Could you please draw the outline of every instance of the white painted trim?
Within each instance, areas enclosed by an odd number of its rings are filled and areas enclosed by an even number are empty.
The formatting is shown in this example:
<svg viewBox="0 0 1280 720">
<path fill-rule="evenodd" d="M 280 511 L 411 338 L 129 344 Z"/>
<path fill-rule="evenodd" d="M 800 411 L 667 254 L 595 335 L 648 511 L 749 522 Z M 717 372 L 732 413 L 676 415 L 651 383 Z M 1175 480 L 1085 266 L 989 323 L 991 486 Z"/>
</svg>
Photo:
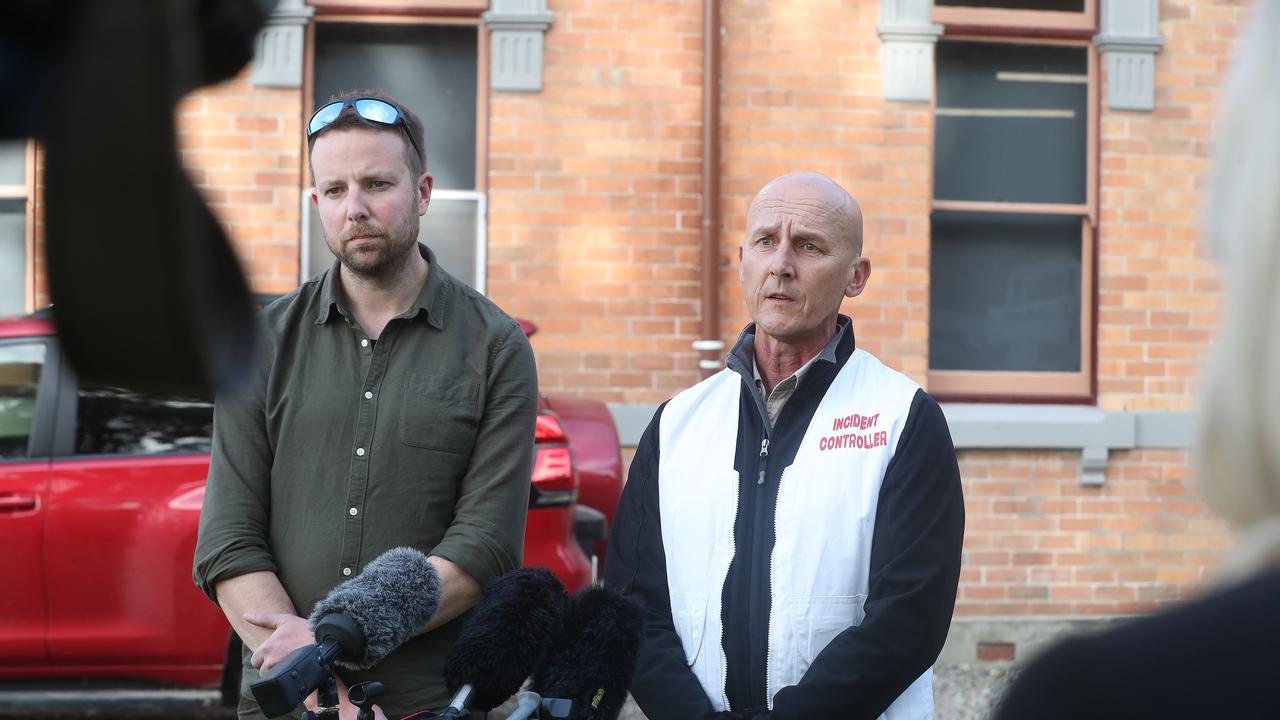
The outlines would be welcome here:
<svg viewBox="0 0 1280 720">
<path fill-rule="evenodd" d="M 255 52 L 250 76 L 251 84 L 258 87 L 300 88 L 302 84 L 305 49 L 305 28 L 314 14 L 314 9 L 300 0 L 280 0 L 255 40 Z"/>
<path fill-rule="evenodd" d="M 1164 44 L 1164 39 L 1159 33 L 1159 0 L 1102 0 L 1101 32 L 1093 38 L 1093 42 L 1104 57 L 1107 76 L 1107 105 L 1111 110 L 1153 111 L 1155 103 L 1155 56 Z"/>
</svg>

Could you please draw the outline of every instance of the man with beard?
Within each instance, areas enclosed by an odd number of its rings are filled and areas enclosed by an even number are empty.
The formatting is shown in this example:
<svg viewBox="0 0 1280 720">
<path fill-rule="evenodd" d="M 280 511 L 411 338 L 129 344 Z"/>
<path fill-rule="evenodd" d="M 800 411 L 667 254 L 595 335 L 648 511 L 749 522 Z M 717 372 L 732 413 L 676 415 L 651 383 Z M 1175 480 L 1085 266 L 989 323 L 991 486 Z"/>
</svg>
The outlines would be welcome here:
<svg viewBox="0 0 1280 720">
<path fill-rule="evenodd" d="M 605 580 L 640 601 L 648 614 L 631 691 L 649 720 L 807 720 L 812 718 L 924 720 L 932 716 L 931 666 L 943 646 L 951 618 L 959 575 L 964 516 L 960 479 L 952 441 L 940 407 L 919 385 L 856 347 L 851 319 L 839 313 L 842 300 L 860 295 L 871 273 L 870 260 L 862 256 L 862 215 L 855 200 L 831 179 L 816 173 L 792 173 L 769 182 L 752 201 L 739 257 L 744 300 L 751 318 L 728 357 L 727 368 L 662 405 L 639 442 L 611 532 Z"/>
<path fill-rule="evenodd" d="M 445 654 L 460 629 L 458 620 L 490 581 L 520 564 L 536 410 L 536 373 L 531 348 L 518 323 L 439 266 L 430 248 L 417 242 L 420 217 L 427 211 L 432 188 L 421 120 L 396 100 L 376 92 L 341 96 L 317 110 L 307 127 L 315 201 L 334 265 L 261 311 L 264 339 L 259 375 L 246 395 L 217 399 L 213 448 L 194 566 L 195 583 L 220 606 L 245 645 L 240 718 L 263 718 L 247 689 L 257 676 L 313 640 L 305 619 L 318 599 L 390 548 L 407 545 L 426 553 L 442 579 L 442 602 L 436 618 L 369 672 L 343 674 L 347 684 L 376 678 L 387 686 L 382 706 L 390 718 L 448 705 L 441 671 Z M 355 713 L 342 694 L 343 716 Z"/>
</svg>

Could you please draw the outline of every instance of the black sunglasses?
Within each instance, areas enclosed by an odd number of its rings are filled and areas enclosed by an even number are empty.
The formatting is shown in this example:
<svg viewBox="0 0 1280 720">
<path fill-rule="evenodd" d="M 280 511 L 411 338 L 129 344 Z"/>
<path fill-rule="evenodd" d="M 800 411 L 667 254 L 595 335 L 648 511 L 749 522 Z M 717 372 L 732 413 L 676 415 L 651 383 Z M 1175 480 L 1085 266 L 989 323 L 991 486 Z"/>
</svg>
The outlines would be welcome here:
<svg viewBox="0 0 1280 720">
<path fill-rule="evenodd" d="M 353 107 L 358 115 L 365 120 L 384 125 L 394 126 L 399 125 L 416 154 L 421 159 L 423 155 L 404 118 L 402 111 L 394 105 L 386 101 L 374 98 L 355 98 L 326 104 L 315 111 L 308 124 L 308 137 L 313 136 L 333 123 L 347 107 Z"/>
</svg>

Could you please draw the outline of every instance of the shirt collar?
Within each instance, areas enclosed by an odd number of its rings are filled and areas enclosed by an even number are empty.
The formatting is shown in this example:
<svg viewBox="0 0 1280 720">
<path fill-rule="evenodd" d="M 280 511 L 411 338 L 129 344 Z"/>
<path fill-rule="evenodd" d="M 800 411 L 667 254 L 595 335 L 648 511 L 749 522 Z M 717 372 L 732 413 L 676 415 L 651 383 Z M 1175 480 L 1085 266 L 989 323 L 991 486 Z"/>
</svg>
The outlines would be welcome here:
<svg viewBox="0 0 1280 720">
<path fill-rule="evenodd" d="M 400 318 L 412 319 L 420 313 L 425 313 L 428 324 L 437 329 L 444 329 L 451 278 L 438 264 L 432 250 L 422 243 L 418 243 L 418 249 L 429 264 L 428 276 L 412 306 Z M 336 259 L 322 277 L 320 291 L 320 307 L 315 322 L 318 326 L 331 320 L 335 311 L 344 318 L 350 320 L 338 280 L 340 262 Z"/>
<path fill-rule="evenodd" d="M 750 376 L 756 379 L 761 379 L 755 364 L 754 353 L 754 344 L 756 329 L 755 323 L 751 323 L 745 328 L 727 357 L 727 366 L 745 377 Z M 851 319 L 841 314 L 837 316 L 837 331 L 823 349 L 796 371 L 797 382 L 818 360 L 836 365 L 839 361 L 837 351 L 845 335 L 851 331 Z"/>
</svg>

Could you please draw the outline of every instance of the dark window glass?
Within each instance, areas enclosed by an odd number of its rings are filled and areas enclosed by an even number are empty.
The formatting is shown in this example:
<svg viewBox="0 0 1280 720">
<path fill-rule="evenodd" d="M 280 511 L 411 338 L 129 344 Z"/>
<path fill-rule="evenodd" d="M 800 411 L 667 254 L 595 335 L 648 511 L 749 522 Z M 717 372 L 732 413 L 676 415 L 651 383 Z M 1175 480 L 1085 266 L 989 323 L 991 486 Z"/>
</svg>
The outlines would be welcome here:
<svg viewBox="0 0 1280 720">
<path fill-rule="evenodd" d="M 316 30 L 314 97 L 316 108 L 336 94 L 352 90 L 380 89 L 403 101 L 425 124 L 427 163 L 437 188 L 474 189 L 476 184 L 477 31 L 474 27 L 378 24 L 342 24 L 320 23 Z"/>
<path fill-rule="evenodd" d="M 30 437 L 36 411 L 37 391 L 45 355 L 45 343 L 0 344 L 0 458 L 23 458 L 28 456 Z"/>
<path fill-rule="evenodd" d="M 930 368 L 945 370 L 1029 371 L 1079 371 L 1081 350 L 1081 218 L 1076 216 L 937 212 L 932 217 L 930 324 Z"/>
<path fill-rule="evenodd" d="M 944 200 L 1080 204 L 1086 203 L 1087 133 L 1087 52 L 1086 48 L 954 41 L 939 43 L 937 50 L 937 93 L 935 151 L 935 199 Z"/>
<path fill-rule="evenodd" d="M 75 452 L 79 454 L 155 454 L 180 452 L 205 453 L 210 451 L 212 428 L 212 404 L 208 399 L 175 395 L 160 396 L 123 387 L 98 383 L 83 383 L 80 388 L 77 412 Z"/>
<path fill-rule="evenodd" d="M 945 7 L 965 7 L 1030 10 L 1053 11 L 1084 12 L 1085 6 L 1085 0 L 935 0 L 934 5 Z"/>
</svg>

